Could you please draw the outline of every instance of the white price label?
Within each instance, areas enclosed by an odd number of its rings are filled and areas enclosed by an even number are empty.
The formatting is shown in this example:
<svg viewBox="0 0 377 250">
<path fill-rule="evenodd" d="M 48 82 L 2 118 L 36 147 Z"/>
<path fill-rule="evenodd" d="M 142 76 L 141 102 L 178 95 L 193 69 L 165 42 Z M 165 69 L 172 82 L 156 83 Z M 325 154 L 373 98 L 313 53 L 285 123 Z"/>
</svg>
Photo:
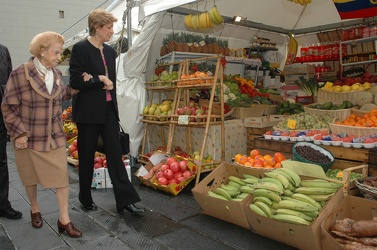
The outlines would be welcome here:
<svg viewBox="0 0 377 250">
<path fill-rule="evenodd" d="M 180 115 L 178 118 L 178 124 L 183 125 L 188 125 L 189 121 L 189 116 L 187 115 Z"/>
</svg>

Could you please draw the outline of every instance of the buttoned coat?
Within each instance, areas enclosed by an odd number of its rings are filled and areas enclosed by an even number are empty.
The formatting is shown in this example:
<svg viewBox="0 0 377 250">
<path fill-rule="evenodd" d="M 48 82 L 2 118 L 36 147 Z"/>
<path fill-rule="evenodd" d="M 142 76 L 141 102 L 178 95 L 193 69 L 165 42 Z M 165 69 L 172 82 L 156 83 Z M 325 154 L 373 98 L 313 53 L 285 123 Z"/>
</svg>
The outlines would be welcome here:
<svg viewBox="0 0 377 250">
<path fill-rule="evenodd" d="M 62 102 L 71 98 L 73 94 L 77 93 L 78 91 L 63 83 L 61 70 L 53 69 L 54 79 L 53 88 L 50 95 L 47 89 L 44 80 L 40 75 L 33 62 L 34 56 L 28 62 L 19 66 L 12 71 L 7 83 L 1 107 L 4 117 L 4 121 L 12 141 L 21 136 L 26 134 L 28 138 L 28 148 L 38 151 L 47 152 L 50 148 L 54 149 L 66 146 L 66 138 L 64 133 L 62 115 Z"/>
</svg>

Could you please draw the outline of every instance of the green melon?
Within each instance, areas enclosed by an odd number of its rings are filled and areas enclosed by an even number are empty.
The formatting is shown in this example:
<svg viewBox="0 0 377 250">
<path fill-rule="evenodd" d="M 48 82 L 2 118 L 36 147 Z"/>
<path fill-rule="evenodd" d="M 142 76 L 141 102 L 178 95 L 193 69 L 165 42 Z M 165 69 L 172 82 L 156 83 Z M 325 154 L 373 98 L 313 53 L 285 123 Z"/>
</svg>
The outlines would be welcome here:
<svg viewBox="0 0 377 250">
<path fill-rule="evenodd" d="M 360 107 L 364 105 L 365 104 L 369 103 L 373 103 L 374 99 L 374 95 L 372 93 L 364 91 L 360 91 L 357 95 L 355 99 L 356 104 L 360 106 Z"/>
<path fill-rule="evenodd" d="M 372 103 L 367 103 L 363 105 L 360 107 L 360 108 L 361 111 L 365 111 L 369 113 L 371 110 L 376 109 L 377 109 L 377 105 Z"/>
</svg>

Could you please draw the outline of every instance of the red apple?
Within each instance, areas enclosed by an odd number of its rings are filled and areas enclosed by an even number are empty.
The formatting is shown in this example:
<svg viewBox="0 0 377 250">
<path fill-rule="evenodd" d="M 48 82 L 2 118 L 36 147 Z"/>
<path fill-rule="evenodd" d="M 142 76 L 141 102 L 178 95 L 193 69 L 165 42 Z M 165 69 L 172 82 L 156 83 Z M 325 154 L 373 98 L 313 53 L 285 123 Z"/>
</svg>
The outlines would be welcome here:
<svg viewBox="0 0 377 250">
<path fill-rule="evenodd" d="M 164 171 L 171 168 L 170 167 L 168 164 L 163 164 L 160 168 L 161 171 Z"/>
<path fill-rule="evenodd" d="M 106 158 L 103 162 L 103 166 L 106 167 L 107 167 L 107 162 Z"/>
<path fill-rule="evenodd" d="M 169 184 L 175 183 L 176 185 L 178 183 L 177 179 L 173 178 L 174 179 L 169 180 Z"/>
<path fill-rule="evenodd" d="M 178 184 L 185 181 L 186 180 L 185 177 L 182 176 L 177 179 Z"/>
<path fill-rule="evenodd" d="M 169 180 L 173 179 L 174 177 L 174 172 L 170 169 L 168 169 L 164 171 L 164 177 L 168 179 Z"/>
<path fill-rule="evenodd" d="M 186 179 L 190 178 L 192 175 L 190 171 L 188 170 L 187 170 L 183 172 L 183 177 Z"/>
<path fill-rule="evenodd" d="M 177 161 L 174 157 L 170 157 L 166 160 L 166 164 L 168 164 L 170 166 L 173 162 L 177 162 Z"/>
<path fill-rule="evenodd" d="M 183 108 L 177 108 L 177 112 L 176 110 L 177 115 L 183 115 Z"/>
<path fill-rule="evenodd" d="M 189 106 L 185 106 L 183 109 L 183 114 L 186 115 L 190 115 L 191 113 L 191 107 Z"/>
<path fill-rule="evenodd" d="M 193 107 L 195 107 L 195 101 L 194 100 L 190 100 L 188 103 L 188 106 Z"/>
<path fill-rule="evenodd" d="M 174 178 L 178 180 L 178 178 L 183 176 L 183 174 L 180 170 L 179 172 L 176 172 L 174 176 Z"/>
<path fill-rule="evenodd" d="M 180 166 L 178 162 L 174 162 L 170 165 L 170 169 L 175 173 L 178 173 L 176 172 L 180 171 Z"/>
<path fill-rule="evenodd" d="M 163 177 L 163 171 L 159 170 L 158 170 L 156 174 L 156 178 L 159 179 L 161 177 Z"/>
<path fill-rule="evenodd" d="M 163 177 L 159 177 L 161 178 L 157 178 L 159 179 L 157 180 L 159 185 L 168 185 L 169 182 L 167 178 Z"/>
<path fill-rule="evenodd" d="M 94 169 L 102 168 L 103 167 L 102 164 L 98 163 L 95 163 L 94 165 Z"/>
</svg>

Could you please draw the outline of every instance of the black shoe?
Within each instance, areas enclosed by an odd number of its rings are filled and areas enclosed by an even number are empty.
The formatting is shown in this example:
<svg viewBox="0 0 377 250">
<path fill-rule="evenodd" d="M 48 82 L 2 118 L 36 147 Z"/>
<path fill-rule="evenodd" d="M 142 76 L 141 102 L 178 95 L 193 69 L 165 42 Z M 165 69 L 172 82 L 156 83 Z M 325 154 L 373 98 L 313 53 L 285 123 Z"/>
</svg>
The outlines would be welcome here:
<svg viewBox="0 0 377 250">
<path fill-rule="evenodd" d="M 80 204 L 82 205 L 82 209 L 83 208 L 86 210 L 90 210 L 94 211 L 97 210 L 98 207 L 97 206 L 95 203 L 90 204 L 92 205 L 88 205 Z"/>
<path fill-rule="evenodd" d="M 131 204 L 129 205 L 124 208 L 125 209 L 131 213 L 132 214 L 140 214 L 145 212 L 146 211 L 142 208 L 139 208 L 134 205 L 135 204 Z M 123 212 L 123 209 L 119 209 L 118 208 L 118 213 L 123 214 L 124 210 Z"/>
<path fill-rule="evenodd" d="M 5 217 L 9 219 L 18 219 L 22 217 L 22 213 L 13 209 L 12 207 L 7 207 L 9 208 L 1 209 L 0 212 L 0 217 Z"/>
</svg>

